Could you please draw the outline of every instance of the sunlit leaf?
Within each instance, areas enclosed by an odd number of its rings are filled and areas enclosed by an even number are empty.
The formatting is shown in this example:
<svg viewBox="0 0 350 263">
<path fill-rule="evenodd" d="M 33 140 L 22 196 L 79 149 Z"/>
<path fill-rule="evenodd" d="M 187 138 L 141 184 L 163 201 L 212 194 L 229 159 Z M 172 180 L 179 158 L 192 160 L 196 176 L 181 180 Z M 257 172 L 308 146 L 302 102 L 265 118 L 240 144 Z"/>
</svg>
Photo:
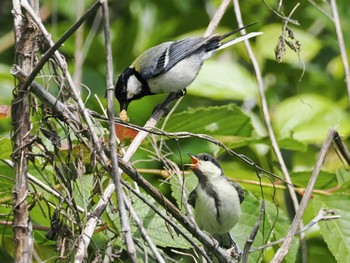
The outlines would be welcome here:
<svg viewBox="0 0 350 263">
<path fill-rule="evenodd" d="M 207 60 L 204 64 L 197 78 L 187 89 L 189 94 L 216 100 L 242 100 L 256 98 L 257 94 L 257 89 L 255 80 L 251 74 L 247 70 L 237 63 L 233 62 L 225 62 L 214 60 Z"/>
<path fill-rule="evenodd" d="M 166 122 L 165 130 L 169 132 L 184 131 L 215 136 L 237 136 L 246 137 L 251 135 L 252 131 L 252 125 L 249 116 L 242 112 L 240 108 L 232 104 L 229 105 L 214 107 L 191 109 L 174 115 Z"/>
<path fill-rule="evenodd" d="M 273 116 L 272 122 L 278 135 L 283 138 L 288 137 L 294 138 L 302 142 L 313 143 L 322 142 L 326 137 L 327 133 L 330 128 L 335 128 L 344 136 L 348 136 L 350 133 L 350 129 L 349 114 L 343 110 L 340 106 L 327 98 L 314 94 L 305 94 L 289 98 L 285 100 L 276 107 Z"/>
<path fill-rule="evenodd" d="M 350 194 L 334 194 L 330 196 L 316 196 L 314 200 L 314 204 L 315 216 L 319 212 L 321 208 L 329 209 L 330 210 L 334 210 L 335 214 L 340 216 L 339 219 L 323 222 L 318 223 L 320 230 L 329 249 L 338 262 L 350 262 L 350 233 L 349 229 L 350 221 Z"/>
</svg>

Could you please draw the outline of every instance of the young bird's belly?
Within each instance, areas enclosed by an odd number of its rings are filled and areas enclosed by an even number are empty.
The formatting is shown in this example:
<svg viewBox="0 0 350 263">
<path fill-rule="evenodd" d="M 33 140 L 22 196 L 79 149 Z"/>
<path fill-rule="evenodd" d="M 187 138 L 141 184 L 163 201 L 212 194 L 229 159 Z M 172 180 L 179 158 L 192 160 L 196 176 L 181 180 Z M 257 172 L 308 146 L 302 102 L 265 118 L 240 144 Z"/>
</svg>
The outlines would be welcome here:
<svg viewBox="0 0 350 263">
<path fill-rule="evenodd" d="M 204 230 L 212 234 L 223 234 L 229 232 L 239 220 L 241 213 L 240 203 L 238 195 L 236 190 L 229 182 L 225 180 L 218 181 L 214 185 L 214 191 L 218 194 L 217 203 L 212 196 L 209 196 L 207 192 L 200 186 L 197 189 L 196 204 L 194 213 L 195 219 L 199 227 Z"/>
<path fill-rule="evenodd" d="M 196 77 L 203 63 L 203 60 L 190 57 L 180 61 L 167 72 L 156 77 L 147 80 L 151 92 L 156 94 L 159 93 L 165 93 L 181 91 L 191 84 Z"/>
</svg>

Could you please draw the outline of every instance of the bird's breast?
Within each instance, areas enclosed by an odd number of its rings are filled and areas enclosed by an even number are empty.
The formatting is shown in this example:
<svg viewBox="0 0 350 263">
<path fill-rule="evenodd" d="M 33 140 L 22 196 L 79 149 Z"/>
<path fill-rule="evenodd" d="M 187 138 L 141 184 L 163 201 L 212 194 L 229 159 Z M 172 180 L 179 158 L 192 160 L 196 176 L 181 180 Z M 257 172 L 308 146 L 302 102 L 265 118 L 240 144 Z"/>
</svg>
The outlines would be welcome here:
<svg viewBox="0 0 350 263">
<path fill-rule="evenodd" d="M 213 190 L 216 194 L 216 197 L 210 194 L 201 186 L 197 187 L 196 205 L 194 213 L 196 221 L 199 227 L 204 230 L 212 234 L 221 234 L 229 232 L 239 220 L 241 213 L 239 198 L 236 190 L 228 181 L 224 180 L 220 180 L 217 182 L 212 183 Z"/>
<path fill-rule="evenodd" d="M 203 63 L 202 59 L 191 56 L 184 59 L 179 62 L 174 66 L 166 72 L 161 74 L 156 77 L 147 80 L 151 92 L 155 94 L 162 93 L 176 92 L 184 89 L 191 84 L 196 77 Z"/>
</svg>

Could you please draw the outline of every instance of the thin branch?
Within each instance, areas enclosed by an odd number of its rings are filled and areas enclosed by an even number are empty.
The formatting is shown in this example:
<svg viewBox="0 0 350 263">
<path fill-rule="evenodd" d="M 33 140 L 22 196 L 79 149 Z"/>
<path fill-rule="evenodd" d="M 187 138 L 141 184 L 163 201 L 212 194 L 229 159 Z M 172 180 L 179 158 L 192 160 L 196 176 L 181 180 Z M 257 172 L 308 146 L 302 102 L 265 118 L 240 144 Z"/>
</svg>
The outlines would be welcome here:
<svg viewBox="0 0 350 263">
<path fill-rule="evenodd" d="M 300 206 L 294 218 L 290 228 L 286 237 L 283 243 L 276 253 L 274 257 L 271 262 L 277 263 L 282 262 L 287 253 L 290 246 L 292 240 L 294 236 L 297 231 L 298 226 L 300 226 L 301 219 L 304 214 L 307 205 L 312 193 L 312 189 L 313 189 L 316 181 L 320 172 L 322 165 L 325 160 L 327 154 L 335 136 L 337 132 L 333 129 L 330 129 L 321 149 L 318 158 L 307 187 L 300 204 Z"/>
<path fill-rule="evenodd" d="M 257 79 L 258 89 L 262 111 L 264 120 L 271 142 L 273 150 L 276 156 L 280 166 L 283 174 L 285 178 L 288 183 L 288 188 L 290 196 L 294 206 L 294 210 L 297 211 L 299 207 L 299 204 L 295 190 L 292 186 L 292 182 L 287 168 L 280 150 L 272 127 L 266 98 L 265 93 L 264 84 L 262 76 L 259 65 L 252 49 L 248 40 L 245 40 L 244 42 L 249 56 L 251 60 L 255 73 Z M 234 8 L 237 20 L 240 27 L 244 26 L 238 0 L 234 0 Z M 304 235 L 302 233 L 301 237 L 302 245 L 305 249 L 306 246 Z M 302 222 L 298 222 L 300 223 L 300 228 L 304 228 Z M 244 33 L 245 29 L 240 32 Z"/>
<path fill-rule="evenodd" d="M 59 192 L 53 188 L 46 185 L 35 177 L 29 173 L 28 174 L 28 179 L 36 185 L 43 189 L 55 197 L 61 200 L 62 199 L 63 199 L 67 202 L 68 200 L 65 199 L 64 196 L 62 196 L 60 192 Z M 3 162 L 10 167 L 13 168 L 14 166 L 12 161 L 5 159 L 1 159 L 2 163 Z M 83 213 L 87 212 L 82 207 L 78 206 L 76 206 L 79 211 L 79 212 Z M 71 206 L 73 205 L 71 204 L 70 204 Z"/>
<path fill-rule="evenodd" d="M 44 36 L 51 46 L 46 52 L 37 64 L 33 69 L 31 73 L 28 77 L 23 85 L 28 88 L 32 82 L 49 59 L 50 59 L 54 53 L 56 57 L 60 57 L 60 55 L 57 51 L 61 46 L 80 26 L 84 22 L 100 8 L 101 1 L 96 1 L 79 20 L 74 23 L 60 38 L 56 43 L 53 42 L 50 36 L 45 27 L 42 23 L 40 19 L 34 12 L 26 0 L 21 1 L 21 6 L 28 12 L 39 27 Z"/>
<path fill-rule="evenodd" d="M 148 201 L 146 197 L 145 197 L 133 188 L 126 182 L 123 182 L 123 185 L 127 188 L 135 195 L 144 203 L 147 205 L 156 213 L 162 218 L 171 226 L 175 229 L 175 231 L 184 237 L 205 259 L 210 263 L 210 259 L 207 255 L 205 251 L 194 242 L 193 238 L 188 236 L 187 234 L 183 232 L 181 228 L 175 223 L 165 214 L 160 211 L 155 205 Z"/>
<path fill-rule="evenodd" d="M 129 211 L 131 216 L 136 224 L 142 237 L 147 243 L 152 252 L 156 259 L 158 263 L 165 263 L 165 261 L 164 259 L 157 248 L 148 234 L 146 230 L 143 225 L 142 220 L 141 220 L 132 206 L 129 199 L 124 195 L 124 200 L 126 207 Z"/>
<path fill-rule="evenodd" d="M 109 130 L 110 134 L 109 138 L 109 142 L 111 154 L 111 160 L 112 166 L 111 173 L 115 186 L 120 217 L 122 233 L 124 238 L 129 256 L 130 262 L 137 262 L 136 250 L 131 231 L 130 225 L 128 221 L 128 217 L 125 208 L 125 202 L 130 203 L 130 202 L 123 192 L 121 184 L 121 173 L 118 169 L 118 164 L 116 136 L 115 126 L 114 119 L 114 96 L 113 73 L 112 49 L 111 46 L 110 29 L 109 18 L 108 1 L 103 1 L 102 7 L 104 23 L 105 48 L 106 58 L 106 71 L 107 93 L 107 113 L 109 121 Z M 132 207 L 128 209 L 132 214 Z M 137 215 L 133 215 L 134 219 Z"/>
<path fill-rule="evenodd" d="M 248 255 L 251 247 L 258 232 L 263 214 L 265 213 L 265 202 L 263 199 L 261 202 L 260 209 L 257 220 L 251 233 L 248 238 L 248 239 L 245 244 L 243 251 L 242 263 L 246 263 L 248 260 Z"/>
<path fill-rule="evenodd" d="M 204 35 L 204 37 L 207 37 L 213 35 L 214 32 L 220 22 L 228 7 L 231 2 L 231 0 L 222 0 L 221 4 L 217 10 L 214 16 L 211 20 L 208 26 Z"/>
<path fill-rule="evenodd" d="M 342 32 L 341 27 L 339 16 L 337 8 L 336 0 L 329 0 L 333 18 L 333 21 L 335 26 L 337 37 L 340 53 L 344 69 L 345 79 L 347 87 L 348 96 L 349 102 L 349 106 L 350 104 L 350 74 L 349 63 L 347 57 L 346 49 Z"/>
<path fill-rule="evenodd" d="M 317 216 L 307 224 L 304 228 L 300 230 L 295 233 L 295 236 L 305 231 L 310 228 L 317 223 L 321 221 L 327 221 L 337 219 L 341 218 L 340 217 L 339 215 L 335 215 L 333 210 L 327 210 L 323 208 L 319 211 L 319 212 Z M 285 239 L 286 238 L 281 238 L 281 239 L 271 242 L 262 246 L 260 246 L 250 250 L 250 253 L 265 249 L 272 246 L 282 243 Z M 331 214 L 330 216 L 327 214 Z"/>
</svg>

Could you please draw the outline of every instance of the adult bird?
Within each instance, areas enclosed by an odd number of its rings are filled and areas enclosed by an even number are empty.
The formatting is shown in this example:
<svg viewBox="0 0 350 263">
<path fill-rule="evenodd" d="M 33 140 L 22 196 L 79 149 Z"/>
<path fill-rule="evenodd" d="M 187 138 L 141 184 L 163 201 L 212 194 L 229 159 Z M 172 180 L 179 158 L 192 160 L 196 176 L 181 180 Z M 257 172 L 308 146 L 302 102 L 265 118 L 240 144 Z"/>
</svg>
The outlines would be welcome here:
<svg viewBox="0 0 350 263">
<path fill-rule="evenodd" d="M 198 179 L 198 184 L 195 189 L 191 192 L 188 198 L 188 202 L 194 209 L 194 218 L 199 228 L 211 234 L 219 243 L 223 248 L 230 248 L 235 245 L 238 248 L 230 234 L 230 230 L 237 224 L 241 214 L 241 208 L 240 204 L 244 201 L 244 190 L 237 184 L 228 179 L 224 174 L 220 165 L 214 157 L 206 153 L 200 154 L 189 154 L 192 164 L 189 165 Z"/>
<path fill-rule="evenodd" d="M 185 89 L 191 84 L 198 74 L 204 61 L 209 58 L 217 51 L 263 33 L 260 32 L 253 32 L 226 42 L 222 42 L 223 40 L 246 27 L 244 27 L 220 36 L 215 35 L 207 37 L 192 37 L 179 40 L 166 42 L 153 47 L 147 50 L 134 60 L 134 62 L 122 72 L 117 81 L 115 88 L 115 95 L 120 105 L 120 116 L 123 120 L 127 120 L 127 112 L 128 106 L 131 101 L 136 100 L 148 95 L 152 95 L 162 93 L 177 93 L 177 98 L 185 94 Z"/>
</svg>

